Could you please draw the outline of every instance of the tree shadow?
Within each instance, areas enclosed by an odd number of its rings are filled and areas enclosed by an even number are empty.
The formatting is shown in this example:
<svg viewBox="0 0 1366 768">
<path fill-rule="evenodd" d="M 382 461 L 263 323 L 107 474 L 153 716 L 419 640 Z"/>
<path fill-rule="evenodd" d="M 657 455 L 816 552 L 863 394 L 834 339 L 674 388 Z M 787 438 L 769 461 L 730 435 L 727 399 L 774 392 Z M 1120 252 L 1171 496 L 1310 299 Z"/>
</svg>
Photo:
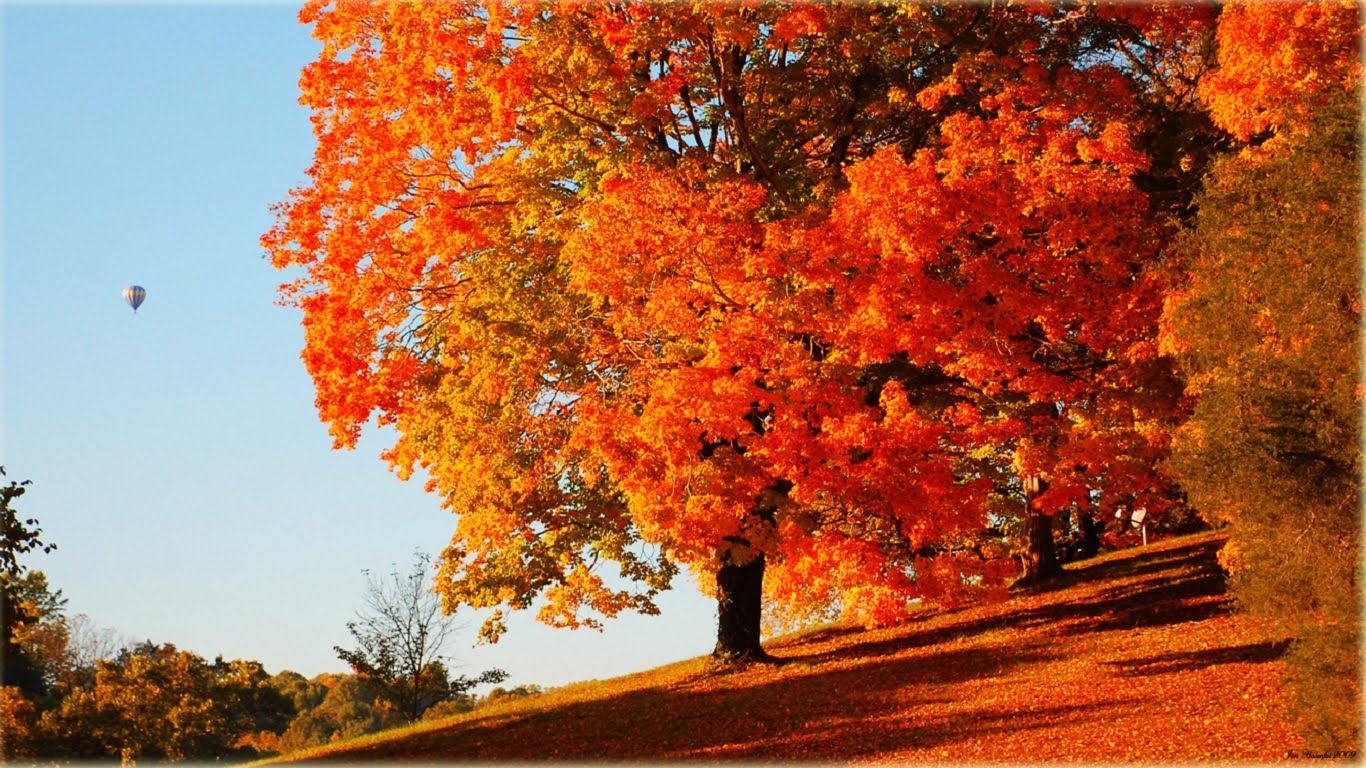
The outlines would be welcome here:
<svg viewBox="0 0 1366 768">
<path fill-rule="evenodd" d="M 982 709 L 963 715 L 913 716 L 917 708 L 965 703 L 934 695 L 969 681 L 1007 675 L 1020 666 L 1050 662 L 1058 657 L 1043 643 L 1019 646 L 952 648 L 912 658 L 862 658 L 838 669 L 785 670 L 781 676 L 759 681 L 737 679 L 736 686 L 716 686 L 713 678 L 694 675 L 665 688 L 646 688 L 590 701 L 574 702 L 498 721 L 469 722 L 404 740 L 360 746 L 341 757 L 344 761 L 407 760 L 571 760 L 575 761 L 852 759 L 889 752 L 950 744 L 994 729 L 1002 731 L 1057 725 L 1059 721 L 1100 717 L 1094 706 L 1053 706 L 1030 712 Z M 871 721 L 891 722 L 886 728 L 869 729 Z"/>
<path fill-rule="evenodd" d="M 787 733 L 781 738 L 747 742 L 663 755 L 664 759 L 680 760 L 703 758 L 714 760 L 775 761 L 796 758 L 853 760 L 911 749 L 951 749 L 956 744 L 996 734 L 1013 734 L 1061 725 L 1110 720 L 1118 712 L 1136 703 L 1137 699 L 1121 699 L 1099 703 L 1045 706 L 1019 710 L 988 706 L 949 714 L 879 723 L 877 729 L 870 729 L 867 723 L 850 719 L 822 729 L 819 733 Z"/>
<path fill-rule="evenodd" d="M 848 628 L 827 628 L 770 646 L 781 662 L 724 672 L 696 672 L 666 685 L 609 693 L 593 700 L 547 703 L 544 708 L 503 713 L 404 738 L 355 747 L 342 755 L 343 760 L 580 761 L 708 760 L 713 761 L 848 761 L 933 748 L 946 752 L 992 734 L 1115 720 L 1128 716 L 1137 701 L 1117 699 L 1078 705 L 1038 698 L 1011 707 L 996 701 L 973 701 L 974 682 L 1012 676 L 1065 657 L 1059 636 L 1178 624 L 1210 618 L 1231 609 L 1215 556 L 1222 541 L 1205 541 L 1074 570 L 1097 585 L 975 611 L 926 614 L 882 635 L 830 649 L 828 643 L 859 632 Z M 1286 644 L 1270 642 L 1107 663 L 1122 676 L 1156 675 L 1236 662 L 1259 663 L 1279 658 Z M 1106 578 L 1125 580 L 1118 585 L 1104 585 Z M 998 630 L 1009 630 L 998 638 L 984 636 Z"/>
<path fill-rule="evenodd" d="M 1167 571 L 1184 562 L 1190 561 L 1209 565 L 1218 570 L 1217 553 L 1223 545 L 1223 539 L 1219 538 L 1167 547 L 1159 550 L 1137 550 L 1128 556 L 1097 560 L 1075 561 L 1055 579 L 1024 587 L 1021 592 L 1027 594 L 1045 593 L 1087 582 L 1094 581 L 1147 576 Z"/>
<path fill-rule="evenodd" d="M 1145 676 L 1192 671 L 1222 664 L 1237 663 L 1259 664 L 1274 661 L 1285 655 L 1292 643 L 1288 639 L 1220 648 L 1157 655 L 1144 658 L 1104 662 L 1108 665 L 1116 667 L 1122 676 Z"/>
<path fill-rule="evenodd" d="M 770 643 L 765 643 L 765 647 L 772 649 L 819 643 L 838 639 L 849 635 L 862 633 L 867 630 L 855 625 L 843 625 L 826 627 L 792 636 L 786 637 L 776 642 Z"/>
<path fill-rule="evenodd" d="M 919 624 L 953 618 L 972 609 L 944 611 L 911 620 L 906 631 L 897 636 L 832 650 L 807 654 L 800 653 L 807 640 L 781 646 L 785 662 L 825 663 L 860 656 L 889 655 L 919 647 L 932 646 L 1003 629 L 1020 630 L 1048 626 L 1065 635 L 1145 628 L 1206 620 L 1230 612 L 1232 605 L 1226 594 L 1225 576 L 1216 559 L 1222 540 L 1196 543 L 1095 565 L 1071 572 L 1075 583 L 1095 582 L 1124 577 L 1140 577 L 1139 582 L 1102 589 L 1088 598 L 1057 599 L 1029 609 L 1015 609 L 999 615 L 981 616 L 931 627 L 915 628 Z M 827 638 L 812 638 L 811 644 Z M 1172 578 L 1173 571 L 1185 572 Z"/>
</svg>

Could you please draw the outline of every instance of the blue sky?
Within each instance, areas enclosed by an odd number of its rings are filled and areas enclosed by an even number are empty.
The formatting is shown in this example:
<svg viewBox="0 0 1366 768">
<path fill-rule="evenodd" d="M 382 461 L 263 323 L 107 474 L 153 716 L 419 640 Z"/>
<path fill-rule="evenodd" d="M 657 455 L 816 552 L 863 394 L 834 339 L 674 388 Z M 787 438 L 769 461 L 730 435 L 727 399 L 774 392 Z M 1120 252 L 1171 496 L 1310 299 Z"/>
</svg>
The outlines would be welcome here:
<svg viewBox="0 0 1366 768">
<path fill-rule="evenodd" d="M 267 206 L 304 182 L 313 146 L 307 112 L 297 104 L 297 74 L 318 50 L 291 5 L 7 5 L 0 6 L 3 59 L 3 273 L 3 440 L 0 457 L 10 479 L 33 480 L 19 510 L 38 519 L 57 552 L 29 558 L 69 600 L 68 609 L 138 639 L 168 642 L 203 655 L 259 659 L 271 673 L 290 668 L 307 675 L 345 669 L 331 649 L 350 640 L 344 627 L 361 601 L 363 570 L 407 565 L 415 548 L 438 553 L 452 532 L 455 520 L 415 483 L 400 482 L 377 457 L 387 435 L 369 434 L 354 452 L 334 452 L 313 408 L 313 389 L 298 357 L 303 338 L 297 311 L 275 305 L 275 287 L 284 279 L 263 258 L 257 239 L 273 222 Z M 714 607 L 682 578 L 662 602 L 663 616 L 618 618 L 604 632 L 549 630 L 522 616 L 498 645 L 472 647 L 481 614 L 461 614 L 468 627 L 451 649 L 467 673 L 495 665 L 510 672 L 510 682 L 549 685 L 622 674 L 709 652 L 714 640 Z M 149 297 L 135 316 L 123 302 L 121 291 L 132 282 L 146 287 Z"/>
</svg>

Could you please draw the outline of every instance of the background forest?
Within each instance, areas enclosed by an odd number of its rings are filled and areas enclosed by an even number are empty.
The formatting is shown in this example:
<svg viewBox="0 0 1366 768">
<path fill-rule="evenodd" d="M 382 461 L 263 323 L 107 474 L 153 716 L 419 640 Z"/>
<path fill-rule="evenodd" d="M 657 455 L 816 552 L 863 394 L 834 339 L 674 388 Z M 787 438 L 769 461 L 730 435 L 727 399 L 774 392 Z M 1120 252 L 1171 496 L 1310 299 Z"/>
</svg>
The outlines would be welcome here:
<svg viewBox="0 0 1366 768">
<path fill-rule="evenodd" d="M 9 759 L 216 760 L 230 758 L 243 759 L 318 746 L 414 722 L 466 712 L 491 703 L 541 692 L 539 686 L 494 687 L 482 696 L 468 692 L 478 684 L 501 682 L 504 674 L 494 669 L 473 678 L 451 675 L 443 664 L 440 644 L 419 650 L 420 672 L 413 676 L 375 667 L 385 661 L 363 648 L 347 653 L 358 674 L 325 673 L 310 679 L 287 669 L 271 676 L 257 660 L 210 661 L 168 643 L 136 642 L 109 629 L 99 628 L 86 615 L 67 615 L 62 590 L 50 588 L 42 571 L 29 570 L 11 555 L 55 546 L 43 543 L 34 519 L 20 521 L 12 504 L 26 489 L 23 483 L 9 483 L 3 491 L 6 553 L 4 568 L 4 687 L 0 689 L 0 754 Z M 395 575 L 397 585 L 422 587 L 418 592 L 386 590 L 385 580 L 372 580 L 366 597 L 414 599 L 420 606 L 427 598 L 424 582 L 410 581 L 411 572 Z M 450 633 L 452 622 L 409 612 L 403 619 L 423 624 L 423 632 Z M 397 633 L 380 642 L 427 640 Z M 375 612 L 361 615 L 361 623 L 374 628 Z"/>
<path fill-rule="evenodd" d="M 552 627 L 592 626 L 624 611 L 655 612 L 654 598 L 685 568 L 717 599 L 717 666 L 769 661 L 762 637 L 830 620 L 871 628 L 903 622 L 910 607 L 1001 600 L 1009 589 L 1047 589 L 1066 561 L 1207 525 L 1228 531 L 1220 558 L 1240 607 L 1296 638 L 1288 658 L 1297 722 L 1312 750 L 1359 748 L 1360 222 L 1359 106 L 1361 11 L 1354 3 L 758 4 L 308 4 L 300 15 L 324 46 L 299 83 L 319 141 L 307 185 L 290 192 L 261 243 L 289 280 L 281 297 L 302 312 L 305 363 L 337 447 L 351 447 L 372 424 L 393 427 L 385 458 L 401 477 L 419 471 L 459 523 L 433 574 L 444 608 L 492 609 L 480 636 L 496 642 L 507 611 L 533 608 Z M 309 681 L 144 644 L 100 663 L 79 647 L 43 668 L 37 628 L 60 620 L 60 597 L 15 564 L 6 577 L 6 648 L 36 661 L 30 683 L 7 674 L 4 717 L 39 750 L 70 748 L 135 706 L 112 691 L 167 664 L 197 682 L 196 710 L 156 721 L 233 723 L 224 742 L 141 742 L 109 725 L 99 748 L 187 758 L 329 737 L 394 714 L 359 693 L 377 675 Z M 88 705 L 104 680 L 116 705 Z M 471 705 L 446 685 L 443 708 Z M 37 547 L 31 520 L 15 541 Z"/>
</svg>

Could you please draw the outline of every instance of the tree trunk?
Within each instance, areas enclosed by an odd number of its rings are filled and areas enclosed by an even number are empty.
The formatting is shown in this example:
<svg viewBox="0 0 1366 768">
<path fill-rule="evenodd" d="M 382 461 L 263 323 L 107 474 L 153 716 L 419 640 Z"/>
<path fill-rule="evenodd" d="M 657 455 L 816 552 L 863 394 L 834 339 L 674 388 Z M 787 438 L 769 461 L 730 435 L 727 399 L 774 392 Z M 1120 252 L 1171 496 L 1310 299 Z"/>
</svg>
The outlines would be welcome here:
<svg viewBox="0 0 1366 768">
<path fill-rule="evenodd" d="M 1028 544 L 1024 565 L 1024 572 L 1020 581 L 1024 583 L 1032 583 L 1052 577 L 1062 572 L 1056 555 L 1053 538 L 1053 520 L 1051 516 L 1042 513 L 1030 507 L 1027 511 L 1026 521 Z"/>
<path fill-rule="evenodd" d="M 1062 532 L 1062 542 L 1055 540 L 1055 556 L 1060 564 L 1070 562 L 1079 558 L 1078 552 L 1077 539 L 1073 534 L 1074 509 L 1069 507 L 1061 510 L 1055 515 L 1053 530 Z"/>
<path fill-rule="evenodd" d="M 756 553 L 745 562 L 737 563 L 736 547 L 732 546 L 722 553 L 722 564 L 717 574 L 717 590 L 718 612 L 717 641 L 712 657 L 724 663 L 751 661 L 765 661 L 769 658 L 760 645 L 760 624 L 762 600 L 762 583 L 766 557 L 761 553 Z M 747 542 L 736 540 L 741 552 L 745 551 Z"/>
<path fill-rule="evenodd" d="M 1033 488 L 1026 481 L 1025 500 L 1025 518 L 1027 545 L 1023 566 L 1023 573 L 1018 583 L 1030 584 L 1053 577 L 1061 573 L 1061 567 L 1056 555 L 1053 536 L 1053 519 L 1039 510 L 1035 502 L 1037 494 L 1048 488 L 1048 482 L 1037 478 L 1032 478 Z"/>
<path fill-rule="evenodd" d="M 767 662 L 773 659 L 761 648 L 761 618 L 765 557 L 763 552 L 751 547 L 752 542 L 742 535 L 727 537 L 720 555 L 721 566 L 716 576 L 718 611 L 717 643 L 711 657 L 721 663 Z M 792 489 L 791 483 L 781 479 L 760 495 L 742 531 L 774 526 L 780 498 Z"/>
<path fill-rule="evenodd" d="M 1081 542 L 1080 559 L 1088 559 L 1094 557 L 1099 553 L 1100 545 L 1100 525 L 1095 519 L 1091 510 L 1084 510 L 1079 513 L 1078 519 L 1081 535 Z"/>
</svg>

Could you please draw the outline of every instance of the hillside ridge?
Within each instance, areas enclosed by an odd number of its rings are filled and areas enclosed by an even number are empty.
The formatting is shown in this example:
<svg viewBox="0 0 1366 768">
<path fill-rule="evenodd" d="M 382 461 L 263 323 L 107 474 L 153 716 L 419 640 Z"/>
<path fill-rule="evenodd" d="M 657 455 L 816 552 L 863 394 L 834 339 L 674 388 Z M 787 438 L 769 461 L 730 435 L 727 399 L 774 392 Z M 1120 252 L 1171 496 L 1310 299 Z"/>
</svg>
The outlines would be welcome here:
<svg viewBox="0 0 1366 768">
<path fill-rule="evenodd" d="M 692 760 L 696 759 L 891 762 L 926 761 L 964 762 L 1165 761 L 1198 759 L 1273 760 L 1297 756 L 1300 742 L 1286 718 L 1281 678 L 1288 641 L 1233 610 L 1216 557 L 1225 535 L 1207 531 L 1068 565 L 1062 580 L 1048 588 L 1025 590 L 1000 603 L 921 612 L 899 626 L 874 630 L 832 626 L 766 642 L 779 663 L 717 673 L 703 657 L 609 680 L 574 684 L 530 698 L 279 758 L 275 761 Z"/>
</svg>

